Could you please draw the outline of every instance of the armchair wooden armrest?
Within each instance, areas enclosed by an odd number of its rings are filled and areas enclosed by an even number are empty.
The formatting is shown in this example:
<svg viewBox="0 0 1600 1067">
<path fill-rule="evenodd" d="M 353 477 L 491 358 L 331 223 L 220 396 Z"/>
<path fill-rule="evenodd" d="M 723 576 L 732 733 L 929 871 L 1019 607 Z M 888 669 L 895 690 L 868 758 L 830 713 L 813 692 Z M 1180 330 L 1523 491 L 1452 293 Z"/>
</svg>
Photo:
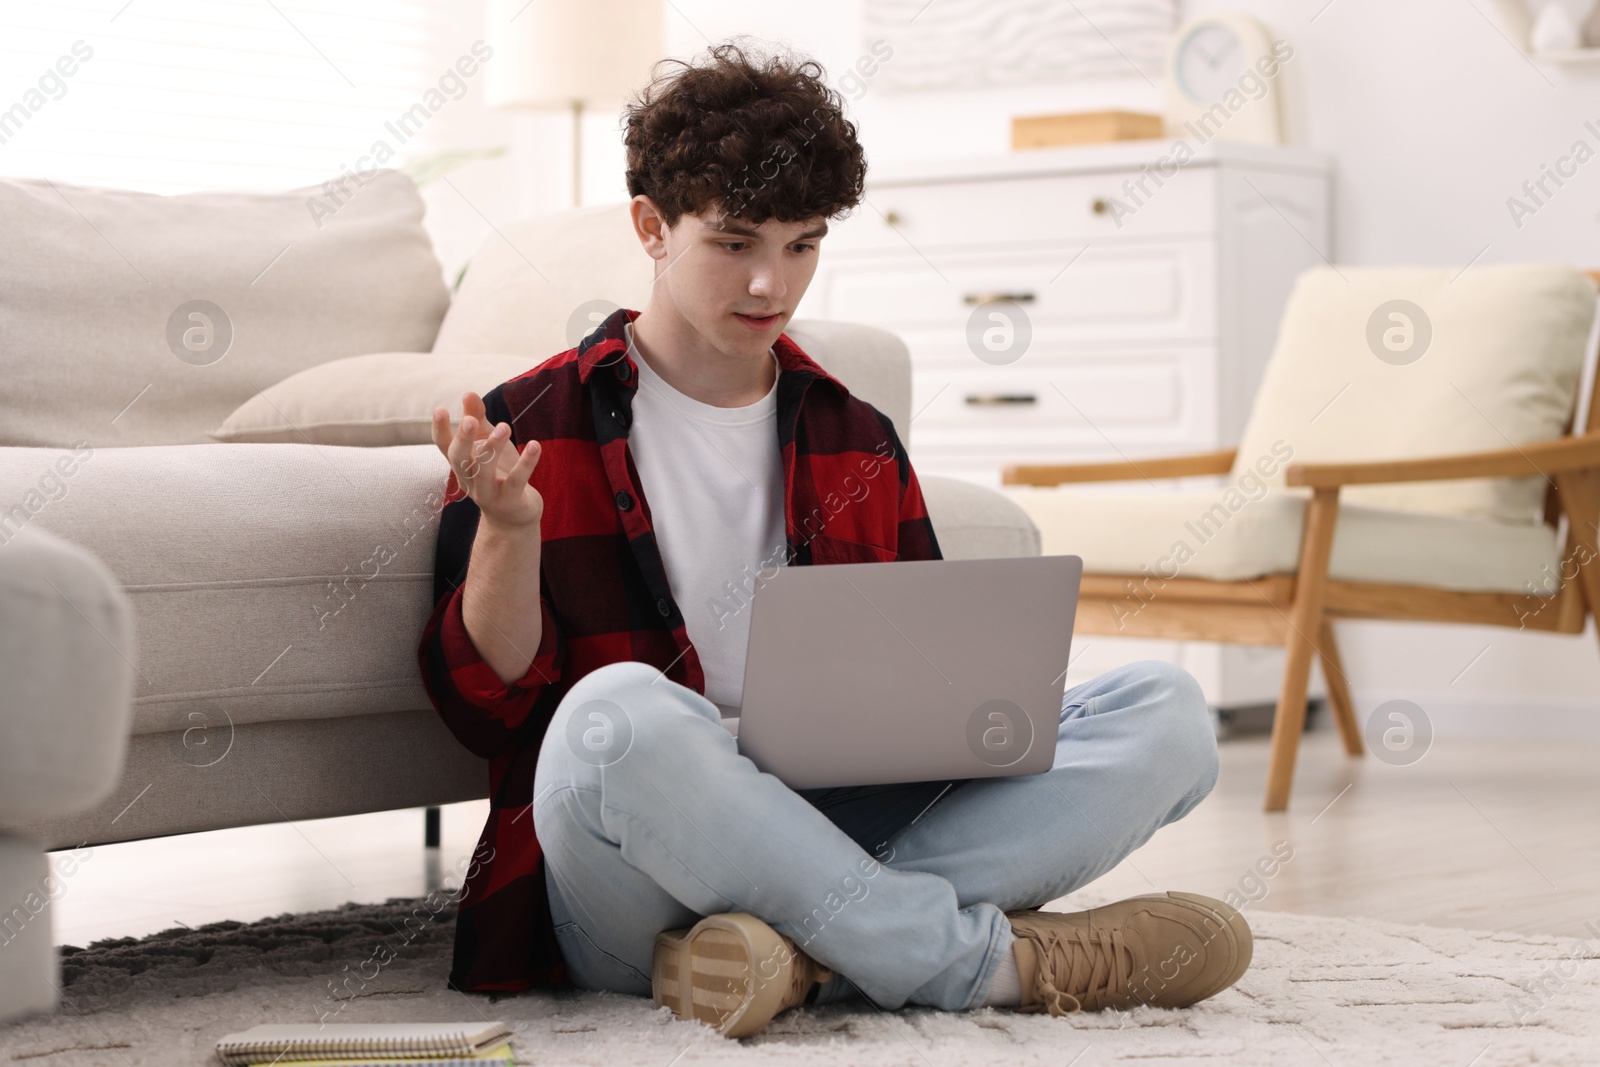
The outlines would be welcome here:
<svg viewBox="0 0 1600 1067">
<path fill-rule="evenodd" d="M 1328 489 L 1348 485 L 1443 480 L 1483 477 L 1546 476 L 1600 466 L 1600 431 L 1587 434 L 1564 437 L 1502 450 L 1406 460 L 1316 464 L 1291 464 L 1285 471 L 1286 485 Z"/>
<path fill-rule="evenodd" d="M 1165 457 L 1097 463 L 1058 465 L 1006 465 L 1002 472 L 1002 484 L 1016 484 L 1046 486 L 1068 483 L 1114 481 L 1226 474 L 1232 469 L 1236 451 L 1232 449 L 1173 457 Z"/>
</svg>

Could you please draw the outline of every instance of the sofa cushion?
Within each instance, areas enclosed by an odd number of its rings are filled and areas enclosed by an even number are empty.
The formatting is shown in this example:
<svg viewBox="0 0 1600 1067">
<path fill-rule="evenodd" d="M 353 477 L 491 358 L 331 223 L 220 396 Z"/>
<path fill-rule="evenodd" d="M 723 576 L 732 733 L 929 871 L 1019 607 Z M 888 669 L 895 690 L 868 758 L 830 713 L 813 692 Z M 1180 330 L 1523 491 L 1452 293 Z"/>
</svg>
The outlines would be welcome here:
<svg viewBox="0 0 1600 1067">
<path fill-rule="evenodd" d="M 138 652 L 132 733 L 173 732 L 173 757 L 201 768 L 224 755 L 233 727 L 260 721 L 331 718 L 430 708 L 415 654 L 431 609 L 435 541 L 449 466 L 434 444 L 372 448 L 260 442 L 219 447 L 157 446 L 79 450 L 71 469 L 55 466 L 63 454 L 54 449 L 0 448 L 0 552 L 32 525 L 48 529 L 98 556 L 123 587 L 132 605 Z M 1033 554 L 1036 536 L 1026 517 L 988 488 L 929 478 L 926 497 L 936 531 L 950 556 Z"/>
<path fill-rule="evenodd" d="M 1493 450 L 1560 436 L 1569 421 L 1596 304 L 1595 285 L 1573 267 L 1557 264 L 1504 264 L 1455 268 L 1317 267 L 1299 276 L 1284 312 L 1277 341 L 1239 446 L 1236 474 L 1286 441 L 1298 463 L 1398 459 Z M 1539 522 L 1547 483 L 1542 478 L 1472 480 L 1350 487 L 1340 497 L 1352 504 L 1517 523 Z M 1283 484 L 1281 468 L 1271 480 Z"/>
<path fill-rule="evenodd" d="M 525 354 L 539 361 L 573 347 L 619 305 L 642 310 L 650 300 L 655 262 L 644 251 L 632 227 L 629 201 L 570 209 L 504 224 L 489 234 L 471 259 L 432 348 L 442 356 L 486 352 Z"/>
<path fill-rule="evenodd" d="M 1085 572 L 1234 581 L 1296 571 L 1307 495 L 1284 489 L 1246 494 L 1237 489 L 1203 489 L 1166 492 L 1010 487 L 1006 492 L 1039 527 L 1044 554 L 1073 553 L 1083 558 Z M 1553 528 L 1542 524 L 1512 523 L 1344 504 L 1336 526 L 1329 572 L 1334 579 L 1418 585 L 1465 591 L 1530 592 L 1530 587 L 1545 591 L 1550 577 L 1558 572 L 1558 551 Z"/>
<path fill-rule="evenodd" d="M 462 393 L 471 390 L 481 395 L 532 367 L 530 356 L 496 354 L 441 356 L 432 353 L 396 352 L 353 356 L 311 367 L 269 387 L 240 405 L 210 436 L 225 442 L 284 442 L 373 447 L 432 443 L 431 421 L 434 408 L 442 405 L 451 412 L 453 425 L 462 415 Z"/>
<path fill-rule="evenodd" d="M 825 370 L 842 382 L 852 395 L 869 403 L 890 419 L 903 443 L 909 448 L 911 423 L 911 361 L 908 348 L 896 334 L 876 326 L 821 320 L 793 319 L 783 332 Z"/>
<path fill-rule="evenodd" d="M 929 517 L 944 559 L 965 559 L 1032 556 L 1040 554 L 1040 533 L 1029 515 L 1012 501 L 989 487 L 957 478 L 929 475 L 919 479 Z"/>
<path fill-rule="evenodd" d="M 0 448 L 0 542 L 33 524 L 75 542 L 100 558 L 119 581 L 132 604 L 138 656 L 133 698 L 133 734 L 175 730 L 173 757 L 200 767 L 221 756 L 232 727 L 243 723 L 431 709 L 415 657 L 432 604 L 434 545 L 449 465 L 433 444 L 379 448 L 268 443 L 202 447 L 173 445 L 81 450 L 71 475 L 60 476 L 55 449 Z"/>
<path fill-rule="evenodd" d="M 214 442 L 207 434 L 254 393 L 308 367 L 350 355 L 387 351 L 426 351 L 432 346 L 450 297 L 422 221 L 423 204 L 412 181 L 400 171 L 380 170 L 329 216 L 314 216 L 308 204 L 328 202 L 322 187 L 276 193 L 204 192 L 172 196 L 35 181 L 0 180 L 0 213 L 6 236 L 0 271 L 0 444 L 65 447 L 82 441 L 94 447 Z"/>
</svg>

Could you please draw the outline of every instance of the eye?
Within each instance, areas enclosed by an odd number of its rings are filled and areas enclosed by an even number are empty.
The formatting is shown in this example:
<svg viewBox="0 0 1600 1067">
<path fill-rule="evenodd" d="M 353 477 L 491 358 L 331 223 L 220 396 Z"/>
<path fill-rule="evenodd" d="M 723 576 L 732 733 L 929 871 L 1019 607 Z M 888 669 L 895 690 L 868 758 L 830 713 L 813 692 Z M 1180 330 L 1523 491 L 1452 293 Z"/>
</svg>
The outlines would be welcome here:
<svg viewBox="0 0 1600 1067">
<path fill-rule="evenodd" d="M 816 250 L 818 246 L 814 243 L 800 243 L 795 246 L 797 249 L 801 249 L 805 252 L 811 252 Z"/>
<path fill-rule="evenodd" d="M 732 246 L 739 246 L 741 249 L 745 244 L 745 242 L 718 242 L 719 246 L 734 253 L 740 249 Z"/>
</svg>

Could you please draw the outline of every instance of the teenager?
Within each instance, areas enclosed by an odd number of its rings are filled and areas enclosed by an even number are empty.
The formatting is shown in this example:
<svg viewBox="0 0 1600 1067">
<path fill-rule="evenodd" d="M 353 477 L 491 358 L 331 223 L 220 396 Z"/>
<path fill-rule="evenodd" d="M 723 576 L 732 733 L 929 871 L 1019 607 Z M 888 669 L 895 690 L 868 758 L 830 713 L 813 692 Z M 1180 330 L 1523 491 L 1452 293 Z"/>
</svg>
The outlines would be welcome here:
<svg viewBox="0 0 1600 1067">
<path fill-rule="evenodd" d="M 1234 984 L 1250 962 L 1251 932 L 1235 908 L 1206 896 L 1161 892 L 1070 915 L 1036 910 L 1097 877 L 1209 794 L 1219 770 L 1214 736 L 1197 683 L 1178 667 L 1150 661 L 1111 671 L 1064 692 L 1054 768 L 1040 775 L 797 792 L 752 766 L 720 719 L 740 706 L 751 589 L 774 567 L 942 558 L 913 467 L 891 421 L 812 361 L 783 331 L 814 274 L 828 221 L 862 202 L 865 156 L 817 64 L 776 57 L 757 62 L 731 43 L 649 87 L 626 110 L 627 179 L 634 229 L 656 272 L 647 307 L 618 309 L 577 345 L 479 397 L 468 392 L 456 430 L 445 407 L 434 410 L 433 437 L 451 466 L 439 536 L 434 606 L 418 653 L 426 689 L 453 735 L 489 762 L 492 810 L 460 900 L 451 984 L 460 990 L 503 991 L 563 983 L 641 995 L 735 1037 L 757 1032 L 782 1009 L 862 994 L 885 1010 L 912 1003 L 953 1010 L 993 1005 L 1052 1012 L 1192 1004 Z"/>
</svg>

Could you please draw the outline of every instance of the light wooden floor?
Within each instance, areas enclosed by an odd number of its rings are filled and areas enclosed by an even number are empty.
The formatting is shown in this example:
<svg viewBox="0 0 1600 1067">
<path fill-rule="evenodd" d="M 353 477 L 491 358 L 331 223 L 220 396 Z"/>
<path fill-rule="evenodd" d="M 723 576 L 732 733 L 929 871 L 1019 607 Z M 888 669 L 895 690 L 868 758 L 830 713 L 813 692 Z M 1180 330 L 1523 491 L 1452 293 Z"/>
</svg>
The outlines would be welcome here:
<svg viewBox="0 0 1600 1067">
<path fill-rule="evenodd" d="M 1222 774 L 1216 792 L 1186 819 L 1158 832 L 1150 842 L 1095 885 L 1124 896 L 1160 889 L 1185 889 L 1225 898 L 1231 889 L 1259 909 L 1585 937 L 1584 922 L 1600 922 L 1600 743 L 1438 740 L 1420 761 L 1406 768 L 1346 758 L 1325 728 L 1306 735 L 1290 812 L 1271 816 L 1259 810 L 1268 752 L 1265 737 L 1224 741 Z M 431 865 L 422 848 L 421 810 L 239 829 L 98 847 L 68 880 L 66 892 L 56 904 L 56 942 L 73 944 L 225 919 L 248 921 L 273 914 L 426 893 L 470 855 L 487 810 L 487 801 L 448 806 L 443 813 L 444 845 Z M 1294 848 L 1293 858 L 1265 880 L 1252 872 L 1280 839 Z"/>
<path fill-rule="evenodd" d="M 1266 895 L 1248 908 L 1480 929 L 1592 937 L 1584 922 L 1600 923 L 1600 743 L 1442 739 L 1419 761 L 1407 767 L 1389 766 L 1370 756 L 1351 761 L 1328 730 L 1305 736 L 1289 812 L 1270 815 L 1260 810 L 1268 753 L 1266 738 L 1223 743 L 1223 774 L 1213 794 L 1186 819 L 1159 830 L 1148 844 L 1095 884 L 1123 896 L 1159 889 L 1189 889 L 1223 898 L 1230 888 L 1244 897 L 1263 891 L 1249 871 L 1277 840 L 1288 841 L 1295 856 L 1264 884 Z"/>
</svg>

